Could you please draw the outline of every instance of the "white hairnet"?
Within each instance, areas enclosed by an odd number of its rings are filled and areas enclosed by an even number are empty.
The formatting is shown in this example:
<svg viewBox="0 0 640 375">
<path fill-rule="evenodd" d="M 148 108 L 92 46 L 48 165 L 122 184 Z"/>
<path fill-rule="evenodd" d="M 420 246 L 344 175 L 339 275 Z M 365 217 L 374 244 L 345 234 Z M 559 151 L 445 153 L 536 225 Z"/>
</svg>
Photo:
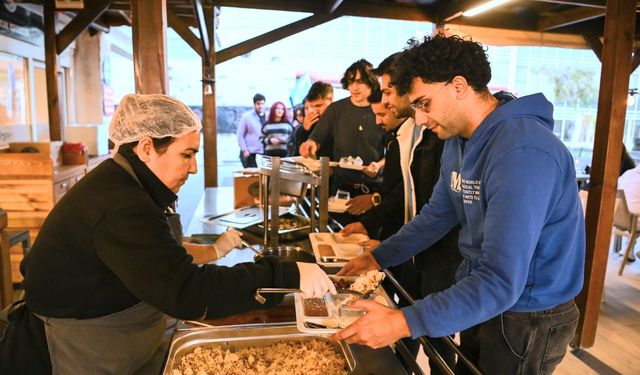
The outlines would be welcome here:
<svg viewBox="0 0 640 375">
<path fill-rule="evenodd" d="M 140 94 L 130 94 L 123 97 L 112 118 L 109 129 L 109 138 L 117 145 L 138 141 L 143 137 L 148 136 L 152 138 L 179 137 L 201 129 L 202 125 L 198 117 L 185 104 L 174 98 L 165 95 L 155 94 L 146 95 Z"/>
</svg>

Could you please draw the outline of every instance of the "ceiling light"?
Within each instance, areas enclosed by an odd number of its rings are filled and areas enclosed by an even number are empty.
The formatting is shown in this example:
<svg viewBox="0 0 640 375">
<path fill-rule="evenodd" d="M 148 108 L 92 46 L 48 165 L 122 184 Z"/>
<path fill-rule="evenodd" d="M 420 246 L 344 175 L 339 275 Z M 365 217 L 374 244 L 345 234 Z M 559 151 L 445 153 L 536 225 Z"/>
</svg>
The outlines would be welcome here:
<svg viewBox="0 0 640 375">
<path fill-rule="evenodd" d="M 471 17 L 501 5 L 510 1 L 512 0 L 493 0 L 488 2 L 471 9 L 463 12 L 462 15 L 467 17 Z"/>
</svg>

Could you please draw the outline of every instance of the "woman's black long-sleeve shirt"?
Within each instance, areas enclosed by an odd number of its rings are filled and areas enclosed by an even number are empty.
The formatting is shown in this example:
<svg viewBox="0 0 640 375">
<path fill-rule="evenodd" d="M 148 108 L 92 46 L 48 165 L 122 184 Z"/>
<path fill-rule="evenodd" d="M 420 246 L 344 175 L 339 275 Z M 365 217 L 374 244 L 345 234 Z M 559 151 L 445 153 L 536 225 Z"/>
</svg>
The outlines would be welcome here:
<svg viewBox="0 0 640 375">
<path fill-rule="evenodd" d="M 270 257 L 259 263 L 245 263 L 230 267 L 210 265 L 198 266 L 171 234 L 165 212 L 166 207 L 177 198 L 138 158 L 127 157 L 143 186 L 112 160 L 106 160 L 76 184 L 53 209 L 46 219 L 30 253 L 21 264 L 28 307 L 35 313 L 49 317 L 82 319 L 100 317 L 123 310 L 141 301 L 146 302 L 173 317 L 183 319 L 220 317 L 260 307 L 253 297 L 255 290 L 260 287 L 298 287 L 299 273 L 295 263 L 279 261 Z"/>
</svg>

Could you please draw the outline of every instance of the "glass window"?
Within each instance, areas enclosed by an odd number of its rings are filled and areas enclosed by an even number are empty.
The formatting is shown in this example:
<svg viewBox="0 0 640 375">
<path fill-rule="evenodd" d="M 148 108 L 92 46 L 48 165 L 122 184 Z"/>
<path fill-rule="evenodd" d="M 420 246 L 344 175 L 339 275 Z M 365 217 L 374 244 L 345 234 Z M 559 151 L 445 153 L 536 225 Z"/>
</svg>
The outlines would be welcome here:
<svg viewBox="0 0 640 375">
<path fill-rule="evenodd" d="M 0 146 L 6 145 L 10 142 L 19 141 L 29 141 L 31 137 L 27 116 L 26 84 L 25 75 L 25 60 L 19 57 L 0 52 Z"/>
<path fill-rule="evenodd" d="M 570 120 L 564 120 L 564 124 L 563 135 L 562 140 L 565 142 L 571 142 L 574 134 L 575 122 L 576 121 Z"/>
</svg>

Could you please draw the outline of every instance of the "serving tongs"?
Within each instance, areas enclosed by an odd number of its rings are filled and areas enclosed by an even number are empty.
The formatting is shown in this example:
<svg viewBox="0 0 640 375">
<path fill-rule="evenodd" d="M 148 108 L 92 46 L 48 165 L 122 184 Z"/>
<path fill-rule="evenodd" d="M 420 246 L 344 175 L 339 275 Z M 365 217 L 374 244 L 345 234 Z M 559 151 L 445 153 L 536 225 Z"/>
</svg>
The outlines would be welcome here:
<svg viewBox="0 0 640 375">
<path fill-rule="evenodd" d="M 266 303 L 266 298 L 261 294 L 287 294 L 291 293 L 302 292 L 300 289 L 290 288 L 257 288 L 254 298 L 261 304 Z"/>
<path fill-rule="evenodd" d="M 377 287 L 365 293 L 360 292 L 349 289 L 338 289 L 336 290 L 338 294 L 351 294 L 363 299 L 369 299 L 377 289 Z"/>
</svg>

